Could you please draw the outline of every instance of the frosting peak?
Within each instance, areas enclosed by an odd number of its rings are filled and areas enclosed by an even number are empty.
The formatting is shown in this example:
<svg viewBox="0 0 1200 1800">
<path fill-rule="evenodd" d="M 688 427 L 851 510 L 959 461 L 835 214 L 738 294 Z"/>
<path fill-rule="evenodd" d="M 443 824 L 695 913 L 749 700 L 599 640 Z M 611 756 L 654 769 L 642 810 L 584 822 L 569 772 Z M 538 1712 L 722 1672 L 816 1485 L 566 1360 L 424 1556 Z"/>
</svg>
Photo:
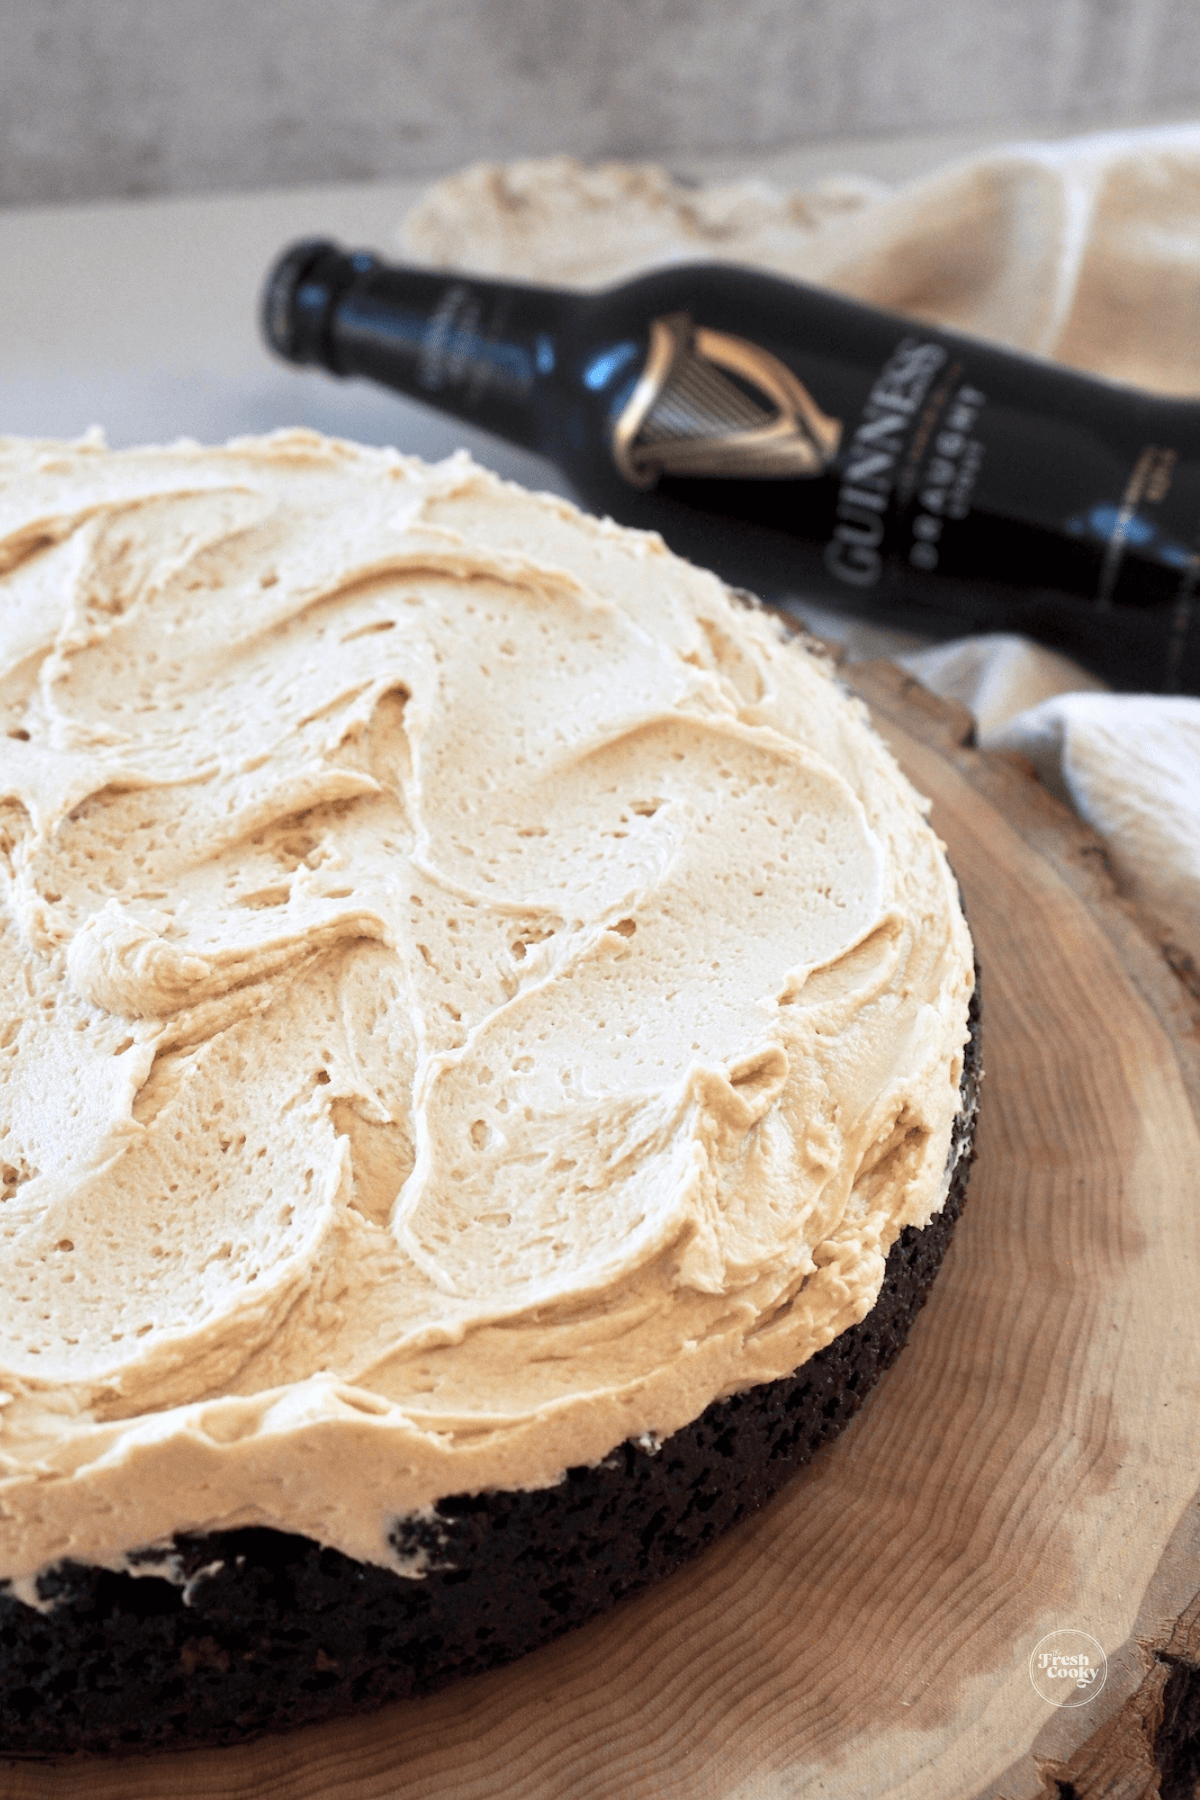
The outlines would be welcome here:
<svg viewBox="0 0 1200 1800">
<path fill-rule="evenodd" d="M 0 448 L 0 1067 L 0 1575 L 23 1577 L 63 1554 L 107 1563 L 178 1530 L 265 1522 L 386 1562 L 391 1520 L 463 1488 L 542 1484 L 637 1433 L 674 1431 L 718 1395 L 788 1372 L 870 1309 L 892 1239 L 942 1203 L 973 963 L 952 880 L 915 796 L 822 663 L 659 543 L 499 482 L 460 455 L 436 467 L 295 432 L 206 452 L 9 443 Z"/>
</svg>

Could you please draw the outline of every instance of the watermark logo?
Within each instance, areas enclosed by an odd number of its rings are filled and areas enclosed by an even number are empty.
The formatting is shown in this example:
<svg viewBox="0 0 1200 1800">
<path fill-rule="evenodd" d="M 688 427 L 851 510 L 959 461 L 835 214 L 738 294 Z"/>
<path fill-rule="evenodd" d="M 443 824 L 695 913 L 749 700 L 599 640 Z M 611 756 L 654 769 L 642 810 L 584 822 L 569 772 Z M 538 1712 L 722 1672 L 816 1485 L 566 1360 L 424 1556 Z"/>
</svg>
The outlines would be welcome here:
<svg viewBox="0 0 1200 1800">
<path fill-rule="evenodd" d="M 1030 1657 L 1029 1670 L 1033 1686 L 1041 1697 L 1055 1706 L 1066 1707 L 1083 1705 L 1094 1699 L 1104 1685 L 1107 1673 L 1107 1659 L 1099 1643 L 1087 1633 L 1072 1628 L 1051 1632 L 1036 1645 Z"/>
</svg>

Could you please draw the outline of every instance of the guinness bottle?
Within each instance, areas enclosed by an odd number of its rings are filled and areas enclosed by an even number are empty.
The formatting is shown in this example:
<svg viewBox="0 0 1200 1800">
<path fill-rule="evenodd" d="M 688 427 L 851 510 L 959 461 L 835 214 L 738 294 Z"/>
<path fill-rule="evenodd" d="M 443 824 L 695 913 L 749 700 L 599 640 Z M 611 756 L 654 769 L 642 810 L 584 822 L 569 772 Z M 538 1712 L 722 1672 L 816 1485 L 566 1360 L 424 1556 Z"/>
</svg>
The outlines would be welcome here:
<svg viewBox="0 0 1200 1800">
<path fill-rule="evenodd" d="M 266 338 L 284 358 L 374 380 L 556 460 L 591 509 L 660 532 L 674 550 L 767 597 L 805 594 L 928 636 L 991 630 L 1022 631 L 1075 657 L 1119 688 L 1200 693 L 1200 407 L 1119 387 L 760 273 L 716 264 L 669 268 L 603 292 L 582 294 L 401 267 L 318 240 L 294 245 L 272 270 L 263 302 Z"/>
</svg>

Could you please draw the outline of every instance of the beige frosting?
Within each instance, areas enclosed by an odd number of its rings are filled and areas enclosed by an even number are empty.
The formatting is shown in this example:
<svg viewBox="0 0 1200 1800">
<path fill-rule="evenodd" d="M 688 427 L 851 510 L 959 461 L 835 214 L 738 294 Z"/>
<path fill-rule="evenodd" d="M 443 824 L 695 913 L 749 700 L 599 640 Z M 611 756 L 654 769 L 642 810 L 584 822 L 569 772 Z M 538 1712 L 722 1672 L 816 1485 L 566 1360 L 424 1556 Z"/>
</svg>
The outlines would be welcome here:
<svg viewBox="0 0 1200 1800">
<path fill-rule="evenodd" d="M 395 1567 L 388 1529 L 451 1491 L 548 1484 L 634 1435 L 671 1433 L 717 1397 L 789 1372 L 872 1307 L 892 1239 L 943 1202 L 973 960 L 952 877 L 919 801 L 826 665 L 660 543 L 501 482 L 459 455 L 436 467 L 295 432 L 262 440 L 111 454 L 97 444 L 0 444 L 1 1199 L 0 1210 L 0 1572 L 19 1583 L 63 1555 L 109 1564 L 176 1531 L 265 1523 Z"/>
</svg>

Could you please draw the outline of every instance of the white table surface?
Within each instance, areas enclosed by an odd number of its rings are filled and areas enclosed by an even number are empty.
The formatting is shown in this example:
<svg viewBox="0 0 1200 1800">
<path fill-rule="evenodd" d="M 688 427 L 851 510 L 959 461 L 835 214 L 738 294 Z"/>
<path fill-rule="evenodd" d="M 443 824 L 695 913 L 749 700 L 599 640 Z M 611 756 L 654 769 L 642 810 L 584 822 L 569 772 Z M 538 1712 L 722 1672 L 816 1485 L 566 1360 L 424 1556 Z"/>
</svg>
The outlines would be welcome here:
<svg viewBox="0 0 1200 1800">
<path fill-rule="evenodd" d="M 256 309 L 265 274 L 277 253 L 297 236 L 322 235 L 395 254 L 396 225 L 419 190 L 404 184 L 362 184 L 229 197 L 101 204 L 0 212 L 0 433 L 70 438 L 99 423 L 114 447 L 191 437 L 207 442 L 299 424 L 374 444 L 394 444 L 434 460 L 463 444 L 500 472 L 531 485 L 568 491 L 550 464 L 362 381 L 342 381 L 317 371 L 290 368 L 272 355 L 260 340 Z"/>
</svg>

